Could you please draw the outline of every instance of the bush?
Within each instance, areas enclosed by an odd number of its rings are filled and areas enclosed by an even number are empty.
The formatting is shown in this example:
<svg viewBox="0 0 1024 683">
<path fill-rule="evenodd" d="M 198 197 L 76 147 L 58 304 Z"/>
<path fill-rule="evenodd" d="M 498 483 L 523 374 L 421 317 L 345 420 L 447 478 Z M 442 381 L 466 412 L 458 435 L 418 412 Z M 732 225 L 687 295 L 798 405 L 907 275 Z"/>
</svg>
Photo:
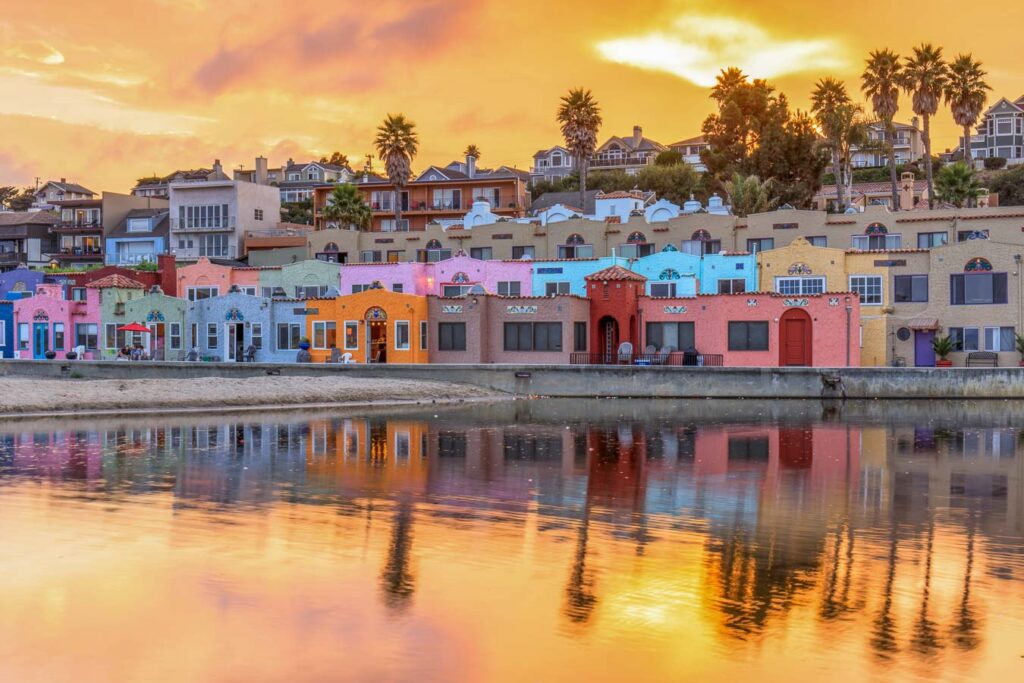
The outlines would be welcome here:
<svg viewBox="0 0 1024 683">
<path fill-rule="evenodd" d="M 984 160 L 984 168 L 988 170 L 995 170 L 1005 168 L 1008 159 L 1001 157 L 986 157 Z"/>
<path fill-rule="evenodd" d="M 1001 171 L 994 175 L 988 185 L 990 191 L 999 195 L 999 206 L 1017 206 L 1024 205 L 1024 165 L 1020 165 L 1007 170 Z"/>
</svg>

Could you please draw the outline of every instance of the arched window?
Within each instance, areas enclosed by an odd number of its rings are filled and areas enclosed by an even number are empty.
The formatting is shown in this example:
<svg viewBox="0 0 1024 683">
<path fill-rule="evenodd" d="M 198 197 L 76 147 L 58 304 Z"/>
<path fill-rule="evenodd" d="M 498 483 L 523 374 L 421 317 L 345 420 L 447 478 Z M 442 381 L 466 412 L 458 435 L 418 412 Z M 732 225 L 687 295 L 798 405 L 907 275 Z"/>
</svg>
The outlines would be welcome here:
<svg viewBox="0 0 1024 683">
<path fill-rule="evenodd" d="M 369 321 L 387 321 L 387 314 L 381 307 L 372 307 L 366 311 L 365 319 Z"/>
<path fill-rule="evenodd" d="M 703 229 L 699 229 L 692 234 L 691 240 L 696 241 L 706 242 L 711 240 L 711 237 L 708 231 Z"/>
<path fill-rule="evenodd" d="M 429 250 L 442 249 L 442 245 L 440 241 L 436 239 L 431 239 L 427 244 L 425 248 Z"/>
<path fill-rule="evenodd" d="M 646 237 L 643 232 L 638 231 L 634 231 L 627 237 L 627 242 L 633 244 L 643 244 L 647 243 Z"/>
<path fill-rule="evenodd" d="M 340 250 L 337 244 L 333 242 L 329 242 L 323 247 L 323 252 L 336 253 L 340 251 Z"/>
<path fill-rule="evenodd" d="M 466 283 L 470 282 L 469 276 L 463 272 L 456 272 L 452 277 L 452 283 L 458 283 L 456 284 Z"/>
<path fill-rule="evenodd" d="M 992 271 L 992 266 L 990 262 L 983 258 L 977 257 L 968 261 L 964 269 L 965 272 L 988 272 Z"/>
<path fill-rule="evenodd" d="M 566 245 L 572 246 L 576 246 L 586 244 L 583 236 L 577 233 L 572 233 L 574 234 L 570 234 L 566 240 Z"/>
<path fill-rule="evenodd" d="M 888 230 L 886 226 L 878 222 L 873 222 L 868 225 L 865 230 L 865 234 L 870 236 L 875 235 L 888 235 Z"/>
<path fill-rule="evenodd" d="M 674 269 L 669 268 L 662 271 L 659 275 L 658 280 L 677 280 L 681 278 L 680 273 Z"/>
</svg>

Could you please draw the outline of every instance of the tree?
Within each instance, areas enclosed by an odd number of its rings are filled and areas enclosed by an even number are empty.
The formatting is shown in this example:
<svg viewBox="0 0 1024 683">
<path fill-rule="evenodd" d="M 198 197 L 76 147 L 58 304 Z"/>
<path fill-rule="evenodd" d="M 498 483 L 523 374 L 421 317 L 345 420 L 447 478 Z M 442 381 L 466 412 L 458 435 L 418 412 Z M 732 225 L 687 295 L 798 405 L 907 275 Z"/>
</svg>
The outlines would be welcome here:
<svg viewBox="0 0 1024 683">
<path fill-rule="evenodd" d="M 378 128 L 374 144 L 380 159 L 384 161 L 386 174 L 395 189 L 395 212 L 396 230 L 401 220 L 401 191 L 409 181 L 411 174 L 411 164 L 418 151 L 418 137 L 415 130 L 415 124 L 402 114 L 393 115 L 389 114 Z"/>
<path fill-rule="evenodd" d="M 659 153 L 655 158 L 654 164 L 658 166 L 671 166 L 681 164 L 683 163 L 683 156 L 678 150 L 672 149 L 668 149 Z"/>
<path fill-rule="evenodd" d="M 949 64 L 948 73 L 949 78 L 944 87 L 944 94 L 956 123 L 962 127 L 963 132 L 964 164 L 973 165 L 970 147 L 971 130 L 977 123 L 987 99 L 987 91 L 991 89 L 984 79 L 986 73 L 979 62 L 974 60 L 971 54 L 960 54 Z"/>
<path fill-rule="evenodd" d="M 35 192 L 34 188 L 26 187 L 18 194 L 8 199 L 7 204 L 8 208 L 13 211 L 26 211 L 31 207 L 35 200 Z"/>
<path fill-rule="evenodd" d="M 10 201 L 18 195 L 18 189 L 14 186 L 0 186 L 0 208 L 6 207 Z"/>
<path fill-rule="evenodd" d="M 587 171 L 589 159 L 595 152 L 597 145 L 597 134 L 602 122 L 600 107 L 589 89 L 577 88 L 569 91 L 567 95 L 563 96 L 556 117 L 568 150 L 577 160 L 579 175 L 580 206 L 584 208 L 587 185 Z"/>
<path fill-rule="evenodd" d="M 281 206 L 281 220 L 284 222 L 309 225 L 313 224 L 312 199 L 305 199 L 294 202 L 284 202 Z"/>
<path fill-rule="evenodd" d="M 775 201 L 771 196 L 771 180 L 763 181 L 756 176 L 744 176 L 737 172 L 732 178 L 725 183 L 725 187 L 732 213 L 737 216 L 744 217 L 753 213 L 760 213 L 768 210 L 775 205 Z"/>
<path fill-rule="evenodd" d="M 476 144 L 469 144 L 464 151 L 463 154 L 466 157 L 472 157 L 476 160 L 479 160 L 482 155 L 479 148 Z"/>
<path fill-rule="evenodd" d="M 937 175 L 936 182 L 936 193 L 942 200 L 951 203 L 960 208 L 969 206 L 972 201 L 982 194 L 981 185 L 974 169 L 961 160 L 942 168 Z"/>
<path fill-rule="evenodd" d="M 343 153 L 335 150 L 330 157 L 321 157 L 320 162 L 322 164 L 329 164 L 345 168 L 349 168 L 349 158 Z"/>
<path fill-rule="evenodd" d="M 901 80 L 901 67 L 899 55 L 891 50 L 883 49 L 870 52 L 861 79 L 861 88 L 864 94 L 870 98 L 873 113 L 884 127 L 889 176 L 891 187 L 891 205 L 895 211 L 899 209 L 899 197 L 894 147 L 895 132 L 893 120 L 898 110 L 899 91 Z"/>
<path fill-rule="evenodd" d="M 913 49 L 913 55 L 906 58 L 902 69 L 901 86 L 912 98 L 912 109 L 923 121 L 922 139 L 925 149 L 925 168 L 928 190 L 929 209 L 933 207 L 934 188 L 930 131 L 930 119 L 936 113 L 948 79 L 948 68 L 942 57 L 942 49 L 925 43 Z"/>
<path fill-rule="evenodd" d="M 1024 165 L 1020 165 L 1010 169 L 1002 171 L 995 175 L 989 184 L 989 190 L 999 194 L 999 206 L 1019 206 L 1024 205 Z"/>
<path fill-rule="evenodd" d="M 750 174 L 772 180 L 771 191 L 777 204 L 788 204 L 799 207 L 810 206 L 821 185 L 822 175 L 829 162 L 828 152 L 818 143 L 818 133 L 810 116 L 798 110 L 785 123 L 781 129 L 771 128 L 763 136 L 748 165 Z"/>
<path fill-rule="evenodd" d="M 823 134 L 828 141 L 832 157 L 833 174 L 837 179 L 836 188 L 838 205 L 840 212 L 846 209 L 844 190 L 844 178 L 841 167 L 843 137 L 849 124 L 851 115 L 850 100 L 844 84 L 834 78 L 826 77 L 817 82 L 811 96 L 812 105 L 811 110 Z"/>
<path fill-rule="evenodd" d="M 151 175 L 152 176 L 141 177 L 136 180 L 136 185 L 154 184 L 162 182 L 163 178 L 159 176 Z"/>
<path fill-rule="evenodd" d="M 680 206 L 700 190 L 701 182 L 700 176 L 690 164 L 680 163 L 670 166 L 658 165 L 646 166 L 639 171 L 635 177 L 636 187 L 646 192 L 654 192 L 657 197 L 666 199 L 671 202 Z"/>
<path fill-rule="evenodd" d="M 339 227 L 346 228 L 351 226 L 364 230 L 369 228 L 372 218 L 372 212 L 354 185 L 347 183 L 338 183 L 328 196 L 322 213 L 326 221 L 338 223 Z"/>
</svg>

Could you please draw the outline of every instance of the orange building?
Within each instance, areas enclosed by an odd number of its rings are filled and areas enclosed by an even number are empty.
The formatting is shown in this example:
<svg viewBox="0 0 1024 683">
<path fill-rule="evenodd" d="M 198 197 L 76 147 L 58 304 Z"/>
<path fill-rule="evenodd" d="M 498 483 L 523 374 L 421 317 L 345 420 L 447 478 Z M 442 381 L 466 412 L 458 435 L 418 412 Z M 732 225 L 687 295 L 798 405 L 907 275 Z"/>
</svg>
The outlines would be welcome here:
<svg viewBox="0 0 1024 683">
<path fill-rule="evenodd" d="M 310 352 L 314 362 L 324 362 L 330 358 L 333 348 L 337 348 L 342 354 L 350 354 L 353 362 L 402 363 L 428 363 L 428 307 L 426 297 L 389 291 L 382 289 L 369 289 L 358 293 L 330 299 L 307 299 L 307 308 L 317 310 L 307 315 L 307 334 L 311 343 Z"/>
</svg>

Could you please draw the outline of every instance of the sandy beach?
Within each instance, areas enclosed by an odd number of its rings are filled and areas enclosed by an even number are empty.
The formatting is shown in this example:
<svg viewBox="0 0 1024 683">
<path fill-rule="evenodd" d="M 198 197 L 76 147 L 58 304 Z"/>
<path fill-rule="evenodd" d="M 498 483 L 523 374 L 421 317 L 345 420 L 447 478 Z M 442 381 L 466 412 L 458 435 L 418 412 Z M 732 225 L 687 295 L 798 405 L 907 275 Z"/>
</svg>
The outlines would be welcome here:
<svg viewBox="0 0 1024 683">
<path fill-rule="evenodd" d="M 0 414 L 101 411 L 136 411 L 150 409 L 241 408 L 253 406 L 287 406 L 329 404 L 367 404 L 470 400 L 502 397 L 498 393 L 472 386 L 440 382 L 342 377 L 256 377 L 243 379 L 208 378 L 186 379 L 86 380 L 0 378 Z"/>
</svg>

